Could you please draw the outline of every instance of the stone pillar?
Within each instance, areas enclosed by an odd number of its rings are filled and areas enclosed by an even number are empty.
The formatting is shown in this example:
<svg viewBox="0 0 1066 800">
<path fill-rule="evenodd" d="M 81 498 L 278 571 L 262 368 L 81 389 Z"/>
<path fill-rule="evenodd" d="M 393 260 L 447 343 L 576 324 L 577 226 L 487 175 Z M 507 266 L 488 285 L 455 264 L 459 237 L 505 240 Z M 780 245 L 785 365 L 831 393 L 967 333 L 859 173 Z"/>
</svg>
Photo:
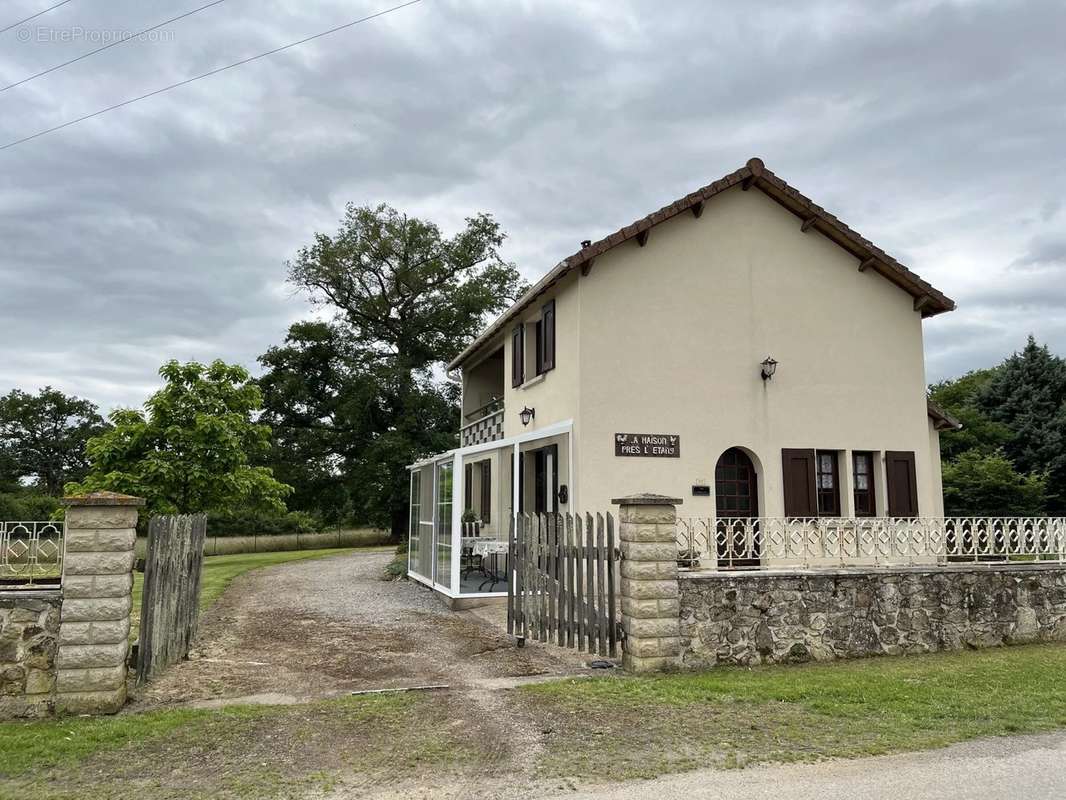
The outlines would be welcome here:
<svg viewBox="0 0 1066 800">
<path fill-rule="evenodd" d="M 611 502 L 620 506 L 621 590 L 622 623 L 626 635 L 623 653 L 623 669 L 634 672 L 662 671 L 680 666 L 680 614 L 676 540 L 675 535 L 676 508 L 683 500 L 659 495 L 645 494 L 615 499 Z"/>
<path fill-rule="evenodd" d="M 143 499 L 107 492 L 65 498 L 66 518 L 63 593 L 58 653 L 55 709 L 60 713 L 115 713 L 125 704 L 135 539 L 138 508 L 144 505 Z"/>
</svg>

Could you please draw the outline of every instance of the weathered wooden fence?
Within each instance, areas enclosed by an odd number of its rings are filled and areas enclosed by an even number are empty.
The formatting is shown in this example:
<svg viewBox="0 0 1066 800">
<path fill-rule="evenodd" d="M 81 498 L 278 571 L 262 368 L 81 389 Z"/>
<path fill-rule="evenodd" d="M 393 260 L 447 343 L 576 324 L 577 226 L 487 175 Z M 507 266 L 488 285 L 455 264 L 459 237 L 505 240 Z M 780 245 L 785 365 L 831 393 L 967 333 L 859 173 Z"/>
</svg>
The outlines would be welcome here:
<svg viewBox="0 0 1066 800">
<path fill-rule="evenodd" d="M 206 514 L 154 517 L 150 520 L 145 562 L 137 660 L 137 681 L 142 684 L 164 667 L 186 658 L 196 630 L 206 524 Z"/>
<path fill-rule="evenodd" d="M 620 639 L 618 620 L 618 551 L 615 541 L 614 521 L 611 515 L 549 514 L 519 515 L 517 527 L 512 522 L 509 540 L 508 630 L 521 644 L 527 639 L 554 644 L 616 658 Z"/>
</svg>

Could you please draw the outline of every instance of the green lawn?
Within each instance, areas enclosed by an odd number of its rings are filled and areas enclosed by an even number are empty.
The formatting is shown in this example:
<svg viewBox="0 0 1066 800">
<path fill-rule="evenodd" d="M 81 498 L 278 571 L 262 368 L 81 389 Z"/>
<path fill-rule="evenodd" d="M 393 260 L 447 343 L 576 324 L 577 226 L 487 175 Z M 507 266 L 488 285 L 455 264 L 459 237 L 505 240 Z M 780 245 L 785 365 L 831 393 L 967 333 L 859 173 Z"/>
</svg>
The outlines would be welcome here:
<svg viewBox="0 0 1066 800">
<path fill-rule="evenodd" d="M 612 763 L 618 776 L 643 777 L 706 766 L 728 767 L 768 761 L 814 760 L 826 757 L 849 757 L 930 748 L 981 736 L 1043 731 L 1066 726 L 1066 645 L 1052 644 L 899 658 L 881 658 L 801 666 L 717 669 L 703 673 L 556 682 L 526 687 L 521 691 L 541 727 L 549 731 L 545 766 L 551 774 L 589 777 L 603 770 L 603 763 Z"/>
<path fill-rule="evenodd" d="M 357 551 L 351 548 L 287 551 L 226 555 L 205 557 L 201 582 L 200 607 L 202 611 L 214 603 L 236 577 L 246 572 L 263 567 L 294 561 L 319 558 Z M 131 641 L 136 639 L 139 626 L 143 579 L 143 573 L 135 573 L 133 591 L 133 610 L 131 620 Z M 359 548 L 359 552 L 370 551 L 390 551 L 389 547 L 379 548 Z"/>
<path fill-rule="evenodd" d="M 37 722 L 0 723 L 0 798 L 84 800 L 141 796 L 156 798 L 252 798 L 290 796 L 309 790 L 330 790 L 341 779 L 351 782 L 355 797 L 367 783 L 435 771 L 462 773 L 466 768 L 465 755 L 472 755 L 474 764 L 482 762 L 477 743 L 464 740 L 464 731 L 449 731 L 443 709 L 425 696 L 410 694 L 350 698 L 304 705 L 267 707 L 235 706 L 214 710 L 167 710 L 93 718 L 69 718 Z"/>
<path fill-rule="evenodd" d="M 1050 644 L 935 655 L 749 669 L 719 669 L 703 673 L 553 681 L 501 693 L 496 699 L 501 715 L 489 719 L 461 692 L 368 696 L 279 707 L 239 706 L 208 710 L 171 709 L 107 717 L 0 723 L 0 797 L 98 800 L 143 794 L 160 798 L 288 797 L 338 787 L 353 797 L 413 779 L 467 784 L 490 777 L 494 784 L 520 788 L 538 781 L 608 782 L 706 767 L 733 768 L 764 762 L 794 762 L 932 748 L 975 737 L 1066 728 L 1066 645 Z M 528 745 L 539 739 L 539 753 Z"/>
</svg>

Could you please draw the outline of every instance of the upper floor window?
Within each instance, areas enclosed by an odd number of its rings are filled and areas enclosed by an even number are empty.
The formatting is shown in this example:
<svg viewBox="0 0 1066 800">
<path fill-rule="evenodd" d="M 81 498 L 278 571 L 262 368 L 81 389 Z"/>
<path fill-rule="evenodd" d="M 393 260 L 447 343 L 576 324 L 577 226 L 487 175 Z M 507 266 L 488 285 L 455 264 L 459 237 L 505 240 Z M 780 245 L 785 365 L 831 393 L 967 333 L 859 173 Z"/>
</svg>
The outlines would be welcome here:
<svg viewBox="0 0 1066 800">
<path fill-rule="evenodd" d="M 554 368 L 556 363 L 556 345 L 555 300 L 547 302 L 542 308 L 540 318 L 533 322 L 518 325 L 513 329 L 511 341 L 512 363 L 512 387 L 519 387 L 529 378 L 541 375 Z"/>
<path fill-rule="evenodd" d="M 555 368 L 555 303 L 553 299 L 542 307 L 541 318 L 537 324 L 537 374 L 541 374 Z"/>
<path fill-rule="evenodd" d="M 819 516 L 840 516 L 839 478 L 836 452 L 819 450 L 816 454 L 816 479 L 818 512 Z"/>
<path fill-rule="evenodd" d="M 875 516 L 876 511 L 874 491 L 873 466 L 873 454 L 869 452 L 853 452 L 854 505 L 855 516 Z"/>
</svg>

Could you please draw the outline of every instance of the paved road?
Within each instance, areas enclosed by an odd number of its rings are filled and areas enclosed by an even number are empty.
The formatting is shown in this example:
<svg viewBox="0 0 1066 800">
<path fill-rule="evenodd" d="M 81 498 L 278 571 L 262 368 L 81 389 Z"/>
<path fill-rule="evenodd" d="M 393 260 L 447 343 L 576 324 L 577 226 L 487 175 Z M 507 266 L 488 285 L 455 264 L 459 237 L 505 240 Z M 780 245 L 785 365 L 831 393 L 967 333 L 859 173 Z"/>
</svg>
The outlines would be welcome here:
<svg viewBox="0 0 1066 800">
<path fill-rule="evenodd" d="M 750 800 L 942 800 L 1048 800 L 1066 797 L 1066 732 L 1052 734 L 980 740 L 929 752 L 818 764 L 762 767 L 730 771 L 703 771 L 591 791 L 571 792 L 557 797 L 569 800 Z"/>
</svg>

